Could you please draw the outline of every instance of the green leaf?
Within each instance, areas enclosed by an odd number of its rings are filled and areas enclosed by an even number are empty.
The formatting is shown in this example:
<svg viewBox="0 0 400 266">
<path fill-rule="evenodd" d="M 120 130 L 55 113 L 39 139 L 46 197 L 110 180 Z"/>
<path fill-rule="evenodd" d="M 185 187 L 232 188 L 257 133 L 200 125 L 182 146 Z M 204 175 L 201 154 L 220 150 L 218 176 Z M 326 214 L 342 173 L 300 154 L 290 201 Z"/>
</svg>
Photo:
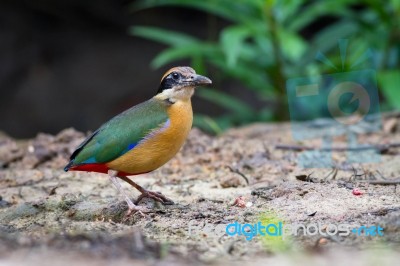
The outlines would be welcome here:
<svg viewBox="0 0 400 266">
<path fill-rule="evenodd" d="M 226 93 L 212 89 L 207 89 L 203 88 L 202 90 L 198 90 L 197 95 L 204 99 L 208 99 L 207 100 L 227 109 L 235 113 L 245 116 L 251 116 L 254 112 L 252 108 L 248 105 L 242 101 Z"/>
<path fill-rule="evenodd" d="M 396 0 L 391 0 L 390 2 L 393 8 L 393 10 L 396 14 L 398 17 L 400 14 L 400 1 Z"/>
<path fill-rule="evenodd" d="M 391 106 L 397 109 L 400 109 L 400 70 L 386 70 L 388 71 L 384 71 L 378 72 L 377 78 L 381 88 L 386 100 L 389 102 Z"/>
<path fill-rule="evenodd" d="M 265 55 L 270 55 L 273 51 L 273 47 L 271 41 L 271 40 L 266 34 L 264 35 L 260 35 L 254 36 L 254 41 L 257 45 L 258 46 L 261 53 Z M 272 62 L 272 58 L 270 61 Z"/>
<path fill-rule="evenodd" d="M 192 58 L 191 65 L 195 70 L 196 68 L 196 72 L 199 73 L 207 74 L 207 70 L 205 64 L 204 59 L 202 55 L 197 55 Z"/>
<path fill-rule="evenodd" d="M 194 59 L 199 56 L 207 54 L 211 56 L 212 54 L 217 52 L 218 48 L 211 44 L 201 43 L 195 43 L 188 45 L 184 46 L 174 47 L 166 49 L 162 52 L 152 61 L 151 66 L 155 68 L 158 68 L 173 61 L 183 59 Z"/>
<path fill-rule="evenodd" d="M 256 64 L 252 64 L 244 62 L 237 64 L 233 69 L 227 66 L 224 59 L 218 57 L 209 58 L 210 62 L 215 65 L 219 68 L 230 77 L 240 80 L 242 82 L 250 88 L 256 91 L 261 91 L 265 90 L 270 87 L 270 83 L 266 72 L 264 68 L 259 66 Z"/>
<path fill-rule="evenodd" d="M 349 19 L 357 17 L 357 14 L 349 7 L 351 3 L 355 3 L 359 0 L 328 0 L 324 1 L 316 1 L 305 6 L 299 10 L 294 16 L 288 17 L 286 28 L 293 31 L 299 31 L 314 21 L 319 19 L 324 16 L 335 16 L 343 18 L 349 18 Z"/>
<path fill-rule="evenodd" d="M 298 63 L 300 66 L 308 64 L 311 62 L 315 62 L 315 57 L 318 52 L 325 53 L 333 49 L 338 49 L 338 40 L 347 38 L 352 35 L 358 33 L 359 29 L 358 25 L 352 21 L 348 20 L 344 20 L 336 22 L 332 25 L 325 28 L 316 34 L 316 35 L 311 42 L 309 48 L 303 57 Z M 336 54 L 340 54 L 337 51 Z"/>
<path fill-rule="evenodd" d="M 206 131 L 212 134 L 217 135 L 221 134 L 224 130 L 218 123 L 217 121 L 206 115 L 199 114 L 195 114 L 194 117 L 193 123 L 194 127 L 198 127 L 205 131 Z"/>
<path fill-rule="evenodd" d="M 304 54 L 308 47 L 307 43 L 298 35 L 296 33 L 288 31 L 282 28 L 280 28 L 278 32 L 278 35 L 279 41 L 281 45 L 281 49 L 283 53 L 286 58 L 293 62 L 298 60 Z"/>
<path fill-rule="evenodd" d="M 275 2 L 273 7 L 275 19 L 281 23 L 289 19 L 292 20 L 299 15 L 300 11 L 299 12 L 300 7 L 304 4 L 305 0 L 281 0 Z"/>
<path fill-rule="evenodd" d="M 194 43 L 199 42 L 199 40 L 189 35 L 178 32 L 167 30 L 162 29 L 155 27 L 138 26 L 134 26 L 129 28 L 129 32 L 131 35 L 138 36 L 145 38 L 162 43 L 172 46 L 181 46 L 188 45 Z"/>
<path fill-rule="evenodd" d="M 228 67 L 232 67 L 236 65 L 238 57 L 239 57 L 242 49 L 243 43 L 250 34 L 250 30 L 246 27 L 240 26 L 232 26 L 226 28 L 222 31 L 220 39 L 222 48 L 226 57 Z"/>
<path fill-rule="evenodd" d="M 202 1 L 194 0 L 141 0 L 143 1 L 138 1 L 131 6 L 131 11 L 136 11 L 149 8 L 167 6 L 175 6 L 191 8 L 197 9 L 205 12 L 209 14 L 213 14 L 228 20 L 236 22 L 244 22 L 254 20 L 255 12 L 260 10 L 255 9 L 256 5 L 251 3 L 257 3 L 258 1 L 252 0 L 248 2 L 244 1 L 237 1 L 233 2 L 230 0 L 200 0 Z"/>
</svg>

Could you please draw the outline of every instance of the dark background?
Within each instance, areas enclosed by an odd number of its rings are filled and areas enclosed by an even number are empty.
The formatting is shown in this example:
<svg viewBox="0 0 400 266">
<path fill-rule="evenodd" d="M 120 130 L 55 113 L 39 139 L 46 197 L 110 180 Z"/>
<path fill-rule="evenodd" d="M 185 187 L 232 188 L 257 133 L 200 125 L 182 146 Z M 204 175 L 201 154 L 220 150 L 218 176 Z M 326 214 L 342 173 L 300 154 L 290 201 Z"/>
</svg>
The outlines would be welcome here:
<svg viewBox="0 0 400 266">
<path fill-rule="evenodd" d="M 364 1 L 360 4 L 349 1 L 300 1 L 300 7 L 293 2 L 263 2 L 263 6 L 255 7 L 252 2 L 209 1 L 207 13 L 193 7 L 198 3 L 192 0 L 180 5 L 165 5 L 163 1 L 91 0 L 30 0 L 0 0 L 0 103 L 1 131 L 18 138 L 32 137 L 39 132 L 56 133 L 67 127 L 73 127 L 82 131 L 94 130 L 114 115 L 155 95 L 161 76 L 172 66 L 193 64 L 194 61 L 175 59 L 157 69 L 150 67 L 152 61 L 169 47 L 149 38 L 133 36 L 129 29 L 133 26 L 153 27 L 157 29 L 168 30 L 169 34 L 184 34 L 197 38 L 200 46 L 212 44 L 218 52 L 203 55 L 204 64 L 198 64 L 213 81 L 212 90 L 204 90 L 193 99 L 193 109 L 203 123 L 197 125 L 206 130 L 209 125 L 213 126 L 211 132 L 219 133 L 226 129 L 258 121 L 280 121 L 288 119 L 287 101 L 284 83 L 288 78 L 330 73 L 327 68 L 315 61 L 315 54 L 320 50 L 337 64 L 341 62 L 337 45 L 338 40 L 350 37 L 354 56 L 358 48 L 372 51 L 373 69 L 377 70 L 378 86 L 383 100 L 380 104 L 383 110 L 400 109 L 399 71 L 400 38 L 399 25 L 400 7 L 394 1 L 383 4 L 373 1 Z M 265 30 L 259 25 L 268 25 L 266 35 L 254 34 L 242 41 L 251 48 L 256 57 L 246 62 L 246 49 L 239 49 L 236 66 L 229 68 L 229 56 L 235 52 L 231 43 L 236 39 L 231 35 L 224 46 L 221 42 L 232 27 L 238 27 Z M 295 18 L 310 20 L 296 30 L 287 28 Z M 133 5 L 140 3 L 158 3 L 149 8 L 132 10 Z M 298 58 L 291 57 L 291 52 L 303 46 L 304 50 Z M 268 37 L 267 44 L 260 45 L 255 41 L 257 37 Z M 223 10 L 229 10 L 232 16 L 221 16 Z M 242 15 L 248 20 L 236 20 L 231 18 Z M 350 66 L 358 57 L 350 58 L 346 64 Z M 224 61 L 218 65 L 212 58 Z M 351 70 L 342 66 L 342 72 Z"/>
<path fill-rule="evenodd" d="M 156 8 L 133 13 L 127 8 L 132 1 L 103 0 L 95 1 L 67 0 L 57 1 L 0 1 L 0 84 L 1 96 L 0 100 L 1 130 L 14 137 L 23 138 L 34 136 L 38 132 L 56 133 L 67 127 L 74 127 L 81 131 L 94 130 L 109 118 L 122 111 L 153 96 L 156 92 L 160 78 L 168 68 L 151 69 L 150 62 L 153 58 L 164 46 L 141 38 L 130 36 L 127 32 L 128 27 L 134 25 L 164 25 L 169 28 L 189 32 L 202 38 L 210 38 L 207 25 L 209 18 L 203 12 L 179 8 Z M 222 112 L 217 106 L 207 105 L 202 99 L 194 98 L 194 111 L 213 115 Z M 225 23 L 216 19 L 212 21 L 214 29 Z M 183 61 L 179 63 L 185 65 L 189 63 Z M 229 90 L 229 83 L 225 88 Z"/>
</svg>

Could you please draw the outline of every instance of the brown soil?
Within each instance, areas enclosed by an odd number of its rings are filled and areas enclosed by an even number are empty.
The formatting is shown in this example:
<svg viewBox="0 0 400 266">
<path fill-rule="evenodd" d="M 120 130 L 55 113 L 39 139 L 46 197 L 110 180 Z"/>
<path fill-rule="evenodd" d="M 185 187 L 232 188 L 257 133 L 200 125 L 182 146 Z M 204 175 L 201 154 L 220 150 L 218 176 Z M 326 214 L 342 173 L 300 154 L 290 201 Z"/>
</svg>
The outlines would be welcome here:
<svg viewBox="0 0 400 266">
<path fill-rule="evenodd" d="M 243 261 L 284 265 L 350 264 L 355 265 L 393 265 L 400 258 L 400 189 L 397 184 L 400 174 L 399 147 L 382 148 L 381 162 L 370 164 L 347 164 L 344 152 L 334 152 L 335 169 L 304 169 L 298 166 L 297 159 L 301 151 L 276 149 L 276 145 L 302 145 L 318 147 L 321 142 L 313 140 L 297 143 L 292 140 L 289 124 L 256 124 L 243 128 L 233 129 L 218 137 L 209 136 L 194 128 L 187 142 L 178 155 L 163 167 L 149 174 L 133 177 L 136 182 L 148 189 L 159 191 L 175 201 L 176 205 L 164 206 L 149 200 L 140 202 L 154 210 L 144 217 L 139 215 L 125 216 L 127 205 L 119 195 L 106 175 L 81 172 L 62 172 L 68 157 L 85 135 L 72 129 L 66 129 L 55 136 L 40 134 L 32 140 L 18 141 L 4 135 L 0 136 L 0 260 L 8 264 L 51 265 L 67 265 L 73 261 L 75 265 L 123 265 L 135 262 L 139 264 L 239 264 Z M 260 220 L 310 224 L 310 223 L 364 225 L 379 225 L 384 228 L 384 236 L 324 236 L 319 235 L 287 237 L 284 241 L 258 236 L 248 242 L 244 236 L 228 236 L 209 231 L 189 233 L 189 223 L 195 226 L 238 223 L 256 223 Z M 379 144 L 400 143 L 397 115 L 384 118 L 384 130 L 378 133 L 361 135 L 360 139 Z M 133 198 L 139 195 L 137 191 L 123 184 Z M 334 145 L 343 147 L 345 139 L 336 138 Z M 353 195 L 354 189 L 361 191 L 362 195 Z"/>
</svg>

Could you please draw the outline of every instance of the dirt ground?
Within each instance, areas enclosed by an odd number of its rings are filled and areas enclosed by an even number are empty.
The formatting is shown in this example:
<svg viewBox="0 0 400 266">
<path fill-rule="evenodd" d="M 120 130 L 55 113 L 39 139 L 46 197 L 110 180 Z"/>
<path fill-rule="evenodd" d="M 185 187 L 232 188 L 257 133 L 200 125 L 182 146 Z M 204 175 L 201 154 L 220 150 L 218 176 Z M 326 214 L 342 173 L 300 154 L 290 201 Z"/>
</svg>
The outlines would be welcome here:
<svg viewBox="0 0 400 266">
<path fill-rule="evenodd" d="M 187 142 L 178 155 L 163 167 L 149 174 L 133 177 L 134 181 L 148 189 L 159 191 L 175 201 L 176 205 L 164 206 L 147 199 L 140 202 L 154 210 L 143 217 L 139 215 L 126 216 L 127 206 L 106 175 L 82 172 L 66 172 L 62 170 L 74 148 L 82 141 L 85 135 L 72 129 L 66 129 L 55 136 L 42 134 L 31 140 L 15 140 L 3 134 L 0 139 L 0 265 L 121 265 L 136 263 L 140 265 L 241 264 L 245 261 L 250 264 L 267 263 L 271 265 L 396 265 L 400 258 L 400 176 L 399 146 L 400 140 L 400 116 L 395 114 L 384 115 L 383 129 L 376 133 L 360 133 L 360 140 L 380 144 L 381 157 L 379 162 L 364 164 L 349 164 L 343 151 L 332 152 L 335 168 L 301 168 L 298 163 L 299 156 L 305 152 L 296 148 L 280 149 L 277 145 L 319 147 L 320 139 L 300 142 L 293 141 L 290 124 L 256 124 L 237 129 L 233 129 L 218 137 L 209 136 L 194 128 Z M 254 224 L 260 221 L 268 223 L 281 221 L 285 224 L 300 223 L 307 225 L 321 223 L 322 234 L 277 237 L 257 236 L 250 240 L 243 236 L 229 236 L 216 230 L 233 222 Z M 348 235 L 326 235 L 327 224 L 348 224 L 352 226 L 382 226 L 384 236 Z M 336 137 L 333 146 L 345 147 L 346 138 Z M 134 198 L 139 195 L 137 191 L 123 183 L 124 188 Z M 359 156 L 364 151 L 356 151 L 352 156 Z"/>
</svg>

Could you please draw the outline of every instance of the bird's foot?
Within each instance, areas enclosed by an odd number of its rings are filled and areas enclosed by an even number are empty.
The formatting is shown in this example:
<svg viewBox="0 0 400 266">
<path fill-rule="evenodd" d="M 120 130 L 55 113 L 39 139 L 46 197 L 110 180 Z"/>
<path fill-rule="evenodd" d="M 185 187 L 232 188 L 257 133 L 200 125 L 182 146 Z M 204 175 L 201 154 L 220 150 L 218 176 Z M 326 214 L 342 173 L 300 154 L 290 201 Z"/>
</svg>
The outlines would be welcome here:
<svg viewBox="0 0 400 266">
<path fill-rule="evenodd" d="M 173 205 L 174 203 L 174 202 L 159 192 L 155 192 L 147 190 L 142 188 L 142 189 L 140 192 L 142 193 L 138 198 L 135 203 L 137 204 L 144 198 L 150 198 L 165 205 Z"/>
<path fill-rule="evenodd" d="M 120 176 L 118 177 L 131 185 L 141 192 L 141 194 L 136 201 L 135 204 L 137 204 L 145 197 L 154 199 L 156 201 L 160 202 L 165 205 L 172 205 L 175 203 L 174 202 L 166 197 L 161 193 L 160 192 L 156 192 L 150 191 L 145 189 L 128 178 L 129 177 L 124 176 Z"/>
</svg>

